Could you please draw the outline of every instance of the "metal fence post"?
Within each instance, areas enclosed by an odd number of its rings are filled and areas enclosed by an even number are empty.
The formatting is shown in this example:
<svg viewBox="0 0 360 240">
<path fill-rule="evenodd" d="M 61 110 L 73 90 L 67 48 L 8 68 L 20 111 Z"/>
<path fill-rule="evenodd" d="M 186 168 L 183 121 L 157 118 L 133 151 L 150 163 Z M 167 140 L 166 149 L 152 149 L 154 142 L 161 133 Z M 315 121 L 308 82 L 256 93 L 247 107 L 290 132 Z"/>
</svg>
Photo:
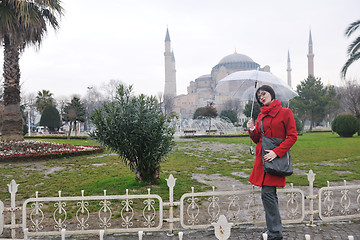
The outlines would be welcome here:
<svg viewBox="0 0 360 240">
<path fill-rule="evenodd" d="M 104 230 L 100 230 L 99 233 L 99 239 L 102 240 L 104 239 Z"/>
<path fill-rule="evenodd" d="M 24 240 L 28 240 L 28 228 L 25 228 L 24 231 Z"/>
<path fill-rule="evenodd" d="M 176 177 L 175 179 L 171 173 L 168 179 L 166 179 L 168 187 L 169 187 L 169 207 L 170 205 L 169 214 L 169 231 L 168 235 L 171 236 L 173 236 L 174 221 L 173 210 L 174 206 L 173 193 L 174 185 L 175 187 Z"/>
<path fill-rule="evenodd" d="M 315 175 L 311 169 L 307 175 L 309 183 L 309 197 L 308 195 L 309 201 L 309 209 L 310 221 L 308 225 L 309 226 L 315 226 L 314 221 L 314 199 L 313 188 L 313 184 L 315 179 Z"/>
<path fill-rule="evenodd" d="M 4 224 L 4 217 L 3 213 L 4 209 L 4 205 L 2 201 L 0 201 L 0 236 L 3 232 Z"/>
<path fill-rule="evenodd" d="M 231 227 L 233 224 L 228 222 L 225 216 L 226 215 L 220 215 L 217 223 L 212 223 L 212 224 L 214 227 L 215 235 L 217 239 L 222 240 L 228 240 L 231 234 Z"/>
<path fill-rule="evenodd" d="M 66 233 L 66 229 L 61 229 L 61 239 L 64 240 L 65 240 Z"/>
<path fill-rule="evenodd" d="M 16 217 L 15 213 L 16 209 L 15 196 L 18 189 L 19 184 L 16 184 L 15 179 L 11 180 L 10 184 L 7 184 L 9 191 L 9 192 L 11 195 L 11 209 L 10 207 L 11 215 L 11 235 L 13 239 L 16 237 L 16 230 L 15 232 L 16 224 Z"/>
<path fill-rule="evenodd" d="M 138 231 L 138 234 L 139 240 L 142 240 L 143 238 L 143 231 Z"/>
<path fill-rule="evenodd" d="M 263 233 L 262 236 L 263 240 L 267 240 L 268 238 L 268 237 L 267 233 Z"/>
</svg>

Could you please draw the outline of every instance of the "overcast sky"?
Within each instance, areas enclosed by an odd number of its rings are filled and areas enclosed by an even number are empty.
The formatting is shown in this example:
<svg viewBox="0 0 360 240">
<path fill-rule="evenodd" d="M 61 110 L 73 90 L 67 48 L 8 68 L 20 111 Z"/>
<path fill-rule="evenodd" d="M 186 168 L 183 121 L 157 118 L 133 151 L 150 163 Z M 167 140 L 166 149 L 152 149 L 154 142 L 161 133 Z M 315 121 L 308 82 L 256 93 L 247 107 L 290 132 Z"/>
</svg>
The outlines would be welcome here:
<svg viewBox="0 0 360 240">
<path fill-rule="evenodd" d="M 76 93 L 85 96 L 88 86 L 98 86 L 113 79 L 134 85 L 135 92 L 156 95 L 164 90 L 164 43 L 166 28 L 168 27 L 176 61 L 177 79 L 177 94 L 185 93 L 189 82 L 204 74 L 210 74 L 212 68 L 225 56 L 237 52 L 248 56 L 262 66 L 269 65 L 273 74 L 286 81 L 287 55 L 289 49 L 291 61 L 293 88 L 307 77 L 307 60 L 309 33 L 310 28 L 312 33 L 315 67 L 315 76 L 321 78 L 324 84 L 341 85 L 340 70 L 346 59 L 346 48 L 354 38 L 346 39 L 343 32 L 350 23 L 360 19 L 360 0 L 253 0 L 151 0 L 126 1 L 122 0 L 62 0 L 65 14 L 60 23 L 60 28 L 56 33 L 49 31 L 38 51 L 33 48 L 27 48 L 20 59 L 22 91 L 26 93 L 36 93 L 43 89 L 50 90 L 55 97 L 70 96 Z M 360 79 L 360 62 L 350 67 L 348 77 Z M 3 53 L 1 49 L 1 63 L 3 63 Z"/>
</svg>

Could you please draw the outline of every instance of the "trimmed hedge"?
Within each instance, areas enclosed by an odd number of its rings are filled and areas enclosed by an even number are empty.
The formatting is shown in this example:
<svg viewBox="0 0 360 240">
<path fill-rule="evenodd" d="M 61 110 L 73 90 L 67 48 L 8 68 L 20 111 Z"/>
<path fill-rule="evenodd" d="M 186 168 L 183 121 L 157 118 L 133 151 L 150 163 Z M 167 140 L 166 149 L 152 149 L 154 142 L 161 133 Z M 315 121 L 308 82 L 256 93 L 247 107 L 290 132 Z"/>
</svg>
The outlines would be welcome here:
<svg viewBox="0 0 360 240">
<path fill-rule="evenodd" d="M 335 118 L 332 123 L 332 130 L 338 134 L 342 137 L 352 137 L 355 133 L 359 131 L 359 122 L 357 118 L 351 114 L 345 113 L 347 114 L 341 114 L 335 117 Z"/>
</svg>

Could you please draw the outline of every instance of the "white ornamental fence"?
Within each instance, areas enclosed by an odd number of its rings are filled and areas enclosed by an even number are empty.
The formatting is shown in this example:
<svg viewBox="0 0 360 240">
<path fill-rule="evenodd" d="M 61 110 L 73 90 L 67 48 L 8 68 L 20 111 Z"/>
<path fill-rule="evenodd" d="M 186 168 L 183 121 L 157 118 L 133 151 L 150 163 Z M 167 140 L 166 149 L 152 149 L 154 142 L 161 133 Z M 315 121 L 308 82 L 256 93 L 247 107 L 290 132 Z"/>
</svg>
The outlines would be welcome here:
<svg viewBox="0 0 360 240">
<path fill-rule="evenodd" d="M 260 188 L 254 187 L 248 190 L 240 190 L 234 188 L 230 191 L 218 191 L 214 188 L 208 192 L 196 192 L 193 187 L 190 193 L 183 194 L 179 201 L 174 201 L 173 193 L 176 181 L 172 174 L 167 180 L 169 191 L 169 201 L 165 203 L 159 195 L 151 193 L 149 188 L 147 194 L 136 195 L 130 194 L 127 189 L 125 195 L 107 195 L 105 190 L 102 196 L 86 196 L 82 189 L 81 196 L 63 197 L 60 190 L 57 197 L 40 197 L 36 191 L 35 198 L 30 198 L 24 201 L 21 206 L 16 206 L 16 194 L 19 185 L 13 180 L 8 185 L 11 196 L 10 207 L 6 207 L 0 200 L 0 238 L 5 239 L 26 239 L 37 236 L 60 235 L 64 240 L 66 235 L 90 234 L 98 235 L 102 240 L 105 234 L 138 232 L 140 237 L 143 232 L 166 231 L 171 235 L 176 231 L 180 231 L 188 229 L 204 229 L 212 227 L 216 229 L 222 226 L 219 222 L 227 222 L 232 226 L 264 223 L 264 211 L 261 203 Z M 309 183 L 307 196 L 301 188 L 295 188 L 291 183 L 289 187 L 278 190 L 279 204 L 282 217 L 284 224 L 306 222 L 313 226 L 316 219 L 324 221 L 334 221 L 342 219 L 353 219 L 360 218 L 360 185 L 347 185 L 345 180 L 343 186 L 329 186 L 319 189 L 315 195 L 313 185 L 316 176 L 311 169 L 307 175 Z M 226 231 L 219 231 L 224 235 L 216 238 L 225 240 Z"/>
</svg>

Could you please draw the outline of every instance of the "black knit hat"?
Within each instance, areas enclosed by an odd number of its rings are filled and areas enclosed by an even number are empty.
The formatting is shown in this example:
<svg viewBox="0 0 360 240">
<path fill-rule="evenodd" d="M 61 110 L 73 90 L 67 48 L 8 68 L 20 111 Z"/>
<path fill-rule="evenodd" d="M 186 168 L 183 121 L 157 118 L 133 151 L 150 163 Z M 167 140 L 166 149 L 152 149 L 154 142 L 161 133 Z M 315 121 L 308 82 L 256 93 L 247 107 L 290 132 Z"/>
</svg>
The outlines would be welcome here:
<svg viewBox="0 0 360 240">
<path fill-rule="evenodd" d="M 275 98 L 275 93 L 272 87 L 268 85 L 262 85 L 262 86 L 258 88 L 255 94 L 255 95 L 257 102 L 261 105 L 259 106 L 263 106 L 263 105 L 258 97 L 258 93 L 260 90 L 265 91 L 269 93 L 270 93 L 271 97 L 271 100 L 274 100 Z"/>
</svg>

